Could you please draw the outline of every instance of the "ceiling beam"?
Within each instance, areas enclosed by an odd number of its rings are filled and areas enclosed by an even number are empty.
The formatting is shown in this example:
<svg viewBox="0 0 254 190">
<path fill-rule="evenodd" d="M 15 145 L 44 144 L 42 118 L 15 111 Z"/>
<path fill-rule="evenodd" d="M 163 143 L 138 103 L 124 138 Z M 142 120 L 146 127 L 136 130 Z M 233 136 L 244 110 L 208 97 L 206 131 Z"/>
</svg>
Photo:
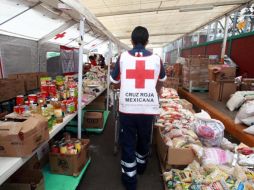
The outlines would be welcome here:
<svg viewBox="0 0 254 190">
<path fill-rule="evenodd" d="M 234 0 L 230 1 L 224 1 L 212 3 L 206 3 L 190 5 L 172 6 L 167 7 L 153 8 L 142 9 L 132 10 L 120 11 L 101 13 L 95 14 L 96 18 L 101 17 L 115 16 L 133 14 L 138 14 L 142 13 L 157 12 L 163 11 L 176 10 L 189 9 L 191 8 L 196 9 L 194 8 L 209 7 L 215 7 L 224 6 L 235 5 L 239 5 L 244 4 L 248 2 L 248 0 Z"/>
<path fill-rule="evenodd" d="M 56 35 L 62 32 L 76 24 L 77 24 L 77 22 L 73 20 L 70 20 L 66 22 L 58 28 L 48 34 L 40 39 L 38 42 L 40 45 L 46 42 L 51 39 Z"/>
<path fill-rule="evenodd" d="M 177 35 L 181 35 L 186 33 L 182 32 L 178 32 L 172 33 L 173 32 L 169 33 L 159 33 L 149 34 L 149 37 L 164 36 Z M 121 39 L 129 39 L 132 37 L 127 35 L 125 36 L 116 36 L 116 38 Z"/>
<path fill-rule="evenodd" d="M 254 3 L 254 0 L 246 0 L 245 3 L 241 4 L 236 7 L 235 7 L 228 11 L 219 15 L 216 17 L 210 20 L 209 21 L 202 24 L 189 32 L 188 32 L 185 34 L 184 34 L 178 38 L 173 41 L 169 42 L 166 46 L 165 44 L 166 47 L 168 44 L 180 39 L 187 35 L 189 35 L 194 32 L 200 29 L 205 26 L 214 22 L 217 21 L 222 18 L 226 15 L 228 15 L 240 10 L 241 9 L 245 7 L 246 5 Z"/>
</svg>

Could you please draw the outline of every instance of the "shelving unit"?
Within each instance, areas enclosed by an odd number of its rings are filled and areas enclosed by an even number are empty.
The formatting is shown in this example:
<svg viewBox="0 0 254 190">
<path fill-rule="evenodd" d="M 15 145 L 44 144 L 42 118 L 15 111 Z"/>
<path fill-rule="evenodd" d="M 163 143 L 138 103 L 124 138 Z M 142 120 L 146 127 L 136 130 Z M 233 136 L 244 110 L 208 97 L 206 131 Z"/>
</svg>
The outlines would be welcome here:
<svg viewBox="0 0 254 190">
<path fill-rule="evenodd" d="M 39 146 L 30 156 L 22 158 L 20 157 L 0 157 L 0 185 L 3 183 L 14 173 L 23 165 L 35 154 L 36 154 L 39 149 L 44 146 L 47 142 L 45 142 Z M 68 115 L 65 117 L 63 122 L 54 126 L 53 127 L 50 131 L 49 134 L 49 139 L 51 139 L 68 124 L 77 114 L 77 112 L 74 113 L 69 115 Z M 82 109 L 84 109 L 86 105 L 90 104 L 92 102 L 100 95 L 106 90 L 106 88 L 104 89 L 94 97 L 87 102 L 87 103 L 82 105 Z"/>
</svg>

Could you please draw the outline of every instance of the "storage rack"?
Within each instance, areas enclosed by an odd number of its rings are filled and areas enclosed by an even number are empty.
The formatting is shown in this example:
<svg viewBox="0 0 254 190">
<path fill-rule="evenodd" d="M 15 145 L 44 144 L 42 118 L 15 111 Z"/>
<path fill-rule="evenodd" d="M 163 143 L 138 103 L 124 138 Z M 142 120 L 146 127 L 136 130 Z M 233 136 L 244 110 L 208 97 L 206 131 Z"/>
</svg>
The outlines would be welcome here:
<svg viewBox="0 0 254 190">
<path fill-rule="evenodd" d="M 1 167 L 0 174 L 0 185 L 4 182 L 14 173 L 23 165 L 44 146 L 49 141 L 46 141 L 37 148 L 30 156 L 22 158 L 20 157 L 0 157 L 0 169 Z M 77 116 L 77 112 L 74 113 L 69 115 L 68 115 L 65 117 L 62 123 L 55 125 L 49 133 L 49 140 L 51 139 L 60 131 L 76 116 Z M 84 109 L 86 105 L 90 104 L 92 102 L 107 89 L 105 87 L 103 90 L 94 97 L 87 102 L 87 103 L 82 105 L 82 109 Z"/>
</svg>

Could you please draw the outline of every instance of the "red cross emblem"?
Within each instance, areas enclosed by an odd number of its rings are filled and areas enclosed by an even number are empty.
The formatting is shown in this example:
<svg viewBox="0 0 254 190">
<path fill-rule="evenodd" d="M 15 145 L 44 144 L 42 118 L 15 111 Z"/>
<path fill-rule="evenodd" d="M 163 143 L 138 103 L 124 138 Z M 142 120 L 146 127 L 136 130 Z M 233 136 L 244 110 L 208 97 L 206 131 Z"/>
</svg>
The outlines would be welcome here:
<svg viewBox="0 0 254 190">
<path fill-rule="evenodd" d="M 145 61 L 143 60 L 137 60 L 136 63 L 136 69 L 132 69 L 126 70 L 126 79 L 135 79 L 135 88 L 140 89 L 145 88 L 145 80 L 148 79 L 154 79 L 154 70 L 145 70 Z"/>
<path fill-rule="evenodd" d="M 57 34 L 54 39 L 57 40 L 59 38 L 63 38 L 65 36 L 66 32 L 62 32 L 64 33 Z"/>
</svg>

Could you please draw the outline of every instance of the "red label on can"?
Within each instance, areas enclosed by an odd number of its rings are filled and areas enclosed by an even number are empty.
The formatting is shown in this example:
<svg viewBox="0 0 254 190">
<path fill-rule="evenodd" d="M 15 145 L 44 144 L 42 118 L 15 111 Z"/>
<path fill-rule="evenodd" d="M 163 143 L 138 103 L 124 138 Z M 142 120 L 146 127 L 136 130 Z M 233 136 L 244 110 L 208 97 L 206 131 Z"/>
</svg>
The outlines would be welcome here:
<svg viewBox="0 0 254 190">
<path fill-rule="evenodd" d="M 24 103 L 24 96 L 22 95 L 18 95 L 16 98 L 16 105 L 23 105 Z"/>
<path fill-rule="evenodd" d="M 35 94 L 30 94 L 29 96 L 28 94 L 28 99 L 29 103 L 37 103 L 37 95 Z"/>
</svg>

